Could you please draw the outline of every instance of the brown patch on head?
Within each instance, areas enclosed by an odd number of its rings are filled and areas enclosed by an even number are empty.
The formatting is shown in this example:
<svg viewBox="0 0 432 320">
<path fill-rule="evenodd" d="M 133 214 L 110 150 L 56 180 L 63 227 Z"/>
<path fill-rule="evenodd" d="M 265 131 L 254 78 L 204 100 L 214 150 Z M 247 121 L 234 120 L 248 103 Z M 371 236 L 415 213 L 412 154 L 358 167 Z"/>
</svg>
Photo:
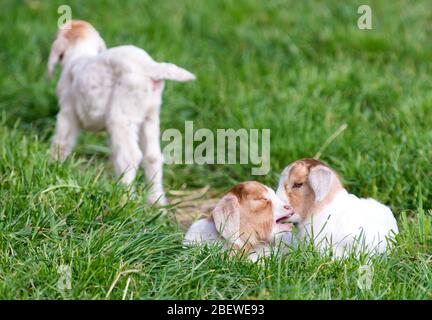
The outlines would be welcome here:
<svg viewBox="0 0 432 320">
<path fill-rule="evenodd" d="M 265 242 L 269 242 L 271 238 L 271 233 L 273 225 L 273 214 L 272 203 L 267 194 L 268 192 L 267 188 L 260 183 L 253 181 L 238 184 L 232 188 L 229 192 L 237 197 L 240 205 L 240 237 L 242 241 L 253 247 L 259 243 Z"/>
<path fill-rule="evenodd" d="M 229 242 L 236 249 L 242 248 L 248 251 L 261 243 L 269 243 L 272 238 L 272 233 L 274 220 L 273 213 L 273 206 L 272 201 L 269 197 L 268 189 L 263 185 L 257 182 L 251 181 L 238 184 L 231 189 L 218 203 L 212 213 L 212 216 L 216 227 L 222 237 Z"/>
<path fill-rule="evenodd" d="M 244 200 L 251 196 L 256 197 L 262 197 L 262 194 L 267 192 L 267 190 L 264 185 L 258 182 L 253 181 L 250 181 L 246 182 L 240 183 L 234 186 L 229 192 L 235 195 L 240 199 L 238 200 Z"/>
<path fill-rule="evenodd" d="M 106 44 L 91 24 L 85 21 L 77 20 L 73 20 L 68 23 L 60 27 L 59 31 L 57 33 L 54 41 L 51 50 L 48 62 L 48 72 L 49 76 L 52 76 L 54 71 L 55 65 L 60 62 L 63 65 L 73 54 L 75 49 L 82 43 L 88 44 L 77 53 L 80 55 L 86 54 L 95 55 L 106 49 Z"/>
<path fill-rule="evenodd" d="M 306 219 L 311 214 L 319 210 L 331 201 L 335 193 L 343 187 L 337 175 L 327 165 L 320 161 L 313 159 L 306 158 L 297 161 L 291 164 L 288 176 L 284 182 L 284 187 L 289 203 L 293 208 L 296 214 L 300 215 L 301 219 Z M 318 169 L 329 169 L 325 171 L 337 178 L 332 180 L 331 185 L 329 186 L 329 191 L 324 198 L 317 203 L 316 200 L 316 191 L 317 187 L 313 183 L 310 178 L 311 171 L 315 168 Z"/>
<path fill-rule="evenodd" d="M 77 20 L 72 20 L 70 24 L 70 29 L 66 28 L 60 29 L 59 34 L 60 34 L 69 41 L 69 42 L 74 43 L 80 39 L 84 38 L 88 36 L 90 32 L 95 31 L 94 27 L 89 23 L 85 21 Z"/>
</svg>

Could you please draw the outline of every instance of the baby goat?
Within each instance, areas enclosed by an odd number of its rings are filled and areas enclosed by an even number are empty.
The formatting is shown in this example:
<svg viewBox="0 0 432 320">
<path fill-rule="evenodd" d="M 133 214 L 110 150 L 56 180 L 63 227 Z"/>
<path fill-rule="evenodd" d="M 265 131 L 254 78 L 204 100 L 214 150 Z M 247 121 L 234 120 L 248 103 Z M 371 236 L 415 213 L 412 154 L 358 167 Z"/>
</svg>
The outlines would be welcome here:
<svg viewBox="0 0 432 320">
<path fill-rule="evenodd" d="M 238 184 L 231 189 L 218 203 L 209 218 L 199 220 L 190 227 L 185 237 L 184 244 L 203 243 L 222 241 L 225 247 L 231 249 L 233 253 L 243 249 L 252 261 L 256 261 L 260 256 L 265 255 L 270 251 L 270 247 L 277 240 L 282 240 L 288 243 L 292 243 L 291 224 L 284 224 L 293 212 L 292 208 L 284 204 L 276 195 L 273 190 L 260 183 L 253 181 Z"/>
<path fill-rule="evenodd" d="M 196 79 L 193 74 L 173 64 L 156 62 L 143 50 L 134 46 L 121 46 L 107 49 L 105 43 L 93 26 L 84 21 L 72 21 L 69 29 L 65 26 L 58 31 L 49 56 L 48 72 L 51 77 L 56 64 L 60 63 L 63 69 L 57 87 L 60 109 L 57 118 L 56 128 L 52 143 L 52 155 L 55 159 L 64 160 L 72 151 L 80 128 L 95 130 L 108 129 L 112 152 L 112 159 L 117 174 L 122 175 L 122 182 L 129 184 L 134 180 L 139 165 L 142 160 L 146 178 L 152 184 L 149 195 L 149 201 L 153 203 L 166 204 L 162 183 L 163 159 L 160 146 L 160 138 L 159 115 L 165 80 L 188 81 Z"/>
<path fill-rule="evenodd" d="M 286 202 L 294 209 L 294 213 L 288 220 L 296 224 L 299 228 L 299 238 L 312 237 L 315 244 L 318 248 L 325 249 L 331 246 L 336 257 L 342 257 L 347 251 L 352 250 L 356 252 L 383 253 L 388 246 L 387 240 L 398 233 L 397 223 L 390 209 L 384 205 L 372 199 L 361 199 L 349 193 L 344 189 L 340 180 L 334 171 L 322 162 L 312 159 L 301 159 L 287 166 L 282 173 L 279 183 L 277 194 L 281 200 Z"/>
</svg>

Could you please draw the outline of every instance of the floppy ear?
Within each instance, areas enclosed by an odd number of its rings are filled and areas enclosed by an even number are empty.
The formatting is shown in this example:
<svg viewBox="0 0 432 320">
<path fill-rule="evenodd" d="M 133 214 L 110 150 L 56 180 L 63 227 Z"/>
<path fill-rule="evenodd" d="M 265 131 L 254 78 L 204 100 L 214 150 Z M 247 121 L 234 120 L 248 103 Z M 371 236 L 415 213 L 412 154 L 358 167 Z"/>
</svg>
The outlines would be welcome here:
<svg viewBox="0 0 432 320">
<path fill-rule="evenodd" d="M 213 211 L 212 215 L 215 223 L 216 228 L 221 236 L 225 239 L 231 242 L 235 242 L 239 239 L 240 235 L 240 205 L 237 197 L 232 194 L 228 194 L 223 197 L 218 203 Z"/>
<path fill-rule="evenodd" d="M 153 65 L 149 71 L 150 77 L 155 80 L 173 80 L 182 82 L 191 81 L 196 79 L 195 75 L 184 69 L 179 67 L 174 64 L 170 63 L 157 63 Z"/>
<path fill-rule="evenodd" d="M 333 174 L 330 169 L 322 165 L 318 165 L 310 170 L 308 180 L 311 187 L 315 194 L 315 202 L 319 202 L 326 197 L 330 190 L 332 179 Z"/>
<path fill-rule="evenodd" d="M 52 78 L 56 64 L 61 60 L 61 57 L 64 53 L 64 49 L 61 43 L 58 39 L 56 39 L 53 44 L 50 53 L 48 61 L 48 78 Z"/>
</svg>

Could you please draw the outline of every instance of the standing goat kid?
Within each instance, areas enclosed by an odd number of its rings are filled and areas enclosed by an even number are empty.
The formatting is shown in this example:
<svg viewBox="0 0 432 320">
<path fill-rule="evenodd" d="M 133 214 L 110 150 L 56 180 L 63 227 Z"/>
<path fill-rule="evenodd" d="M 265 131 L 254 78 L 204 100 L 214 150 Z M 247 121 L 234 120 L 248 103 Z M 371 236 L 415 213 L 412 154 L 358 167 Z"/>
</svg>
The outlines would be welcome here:
<svg viewBox="0 0 432 320">
<path fill-rule="evenodd" d="M 62 161 L 72 152 L 80 128 L 95 130 L 107 129 L 110 138 L 113 164 L 118 175 L 122 175 L 122 182 L 129 184 L 134 180 L 139 165 L 142 161 L 146 177 L 151 184 L 148 200 L 152 203 L 166 204 L 162 183 L 163 158 L 160 146 L 160 138 L 159 115 L 165 80 L 190 81 L 196 79 L 193 74 L 173 64 L 156 62 L 143 50 L 134 46 L 121 46 L 107 49 L 105 43 L 93 26 L 84 21 L 71 21 L 70 28 L 62 27 L 57 34 L 50 53 L 47 72 L 52 76 L 56 63 L 60 63 L 63 69 L 57 87 L 60 109 L 57 118 L 56 130 L 52 143 L 52 157 Z"/>
</svg>

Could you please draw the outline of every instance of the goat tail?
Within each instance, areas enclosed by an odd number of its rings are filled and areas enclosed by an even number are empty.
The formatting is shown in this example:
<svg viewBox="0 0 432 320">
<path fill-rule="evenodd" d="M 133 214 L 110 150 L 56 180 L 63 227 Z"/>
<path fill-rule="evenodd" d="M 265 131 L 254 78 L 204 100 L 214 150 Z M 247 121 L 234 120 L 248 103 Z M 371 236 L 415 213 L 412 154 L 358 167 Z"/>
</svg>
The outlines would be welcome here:
<svg viewBox="0 0 432 320">
<path fill-rule="evenodd" d="M 170 63 L 157 63 L 157 65 L 152 69 L 151 76 L 154 80 L 172 80 L 182 82 L 192 81 L 196 79 L 196 76 L 190 72 L 174 64 Z"/>
</svg>

